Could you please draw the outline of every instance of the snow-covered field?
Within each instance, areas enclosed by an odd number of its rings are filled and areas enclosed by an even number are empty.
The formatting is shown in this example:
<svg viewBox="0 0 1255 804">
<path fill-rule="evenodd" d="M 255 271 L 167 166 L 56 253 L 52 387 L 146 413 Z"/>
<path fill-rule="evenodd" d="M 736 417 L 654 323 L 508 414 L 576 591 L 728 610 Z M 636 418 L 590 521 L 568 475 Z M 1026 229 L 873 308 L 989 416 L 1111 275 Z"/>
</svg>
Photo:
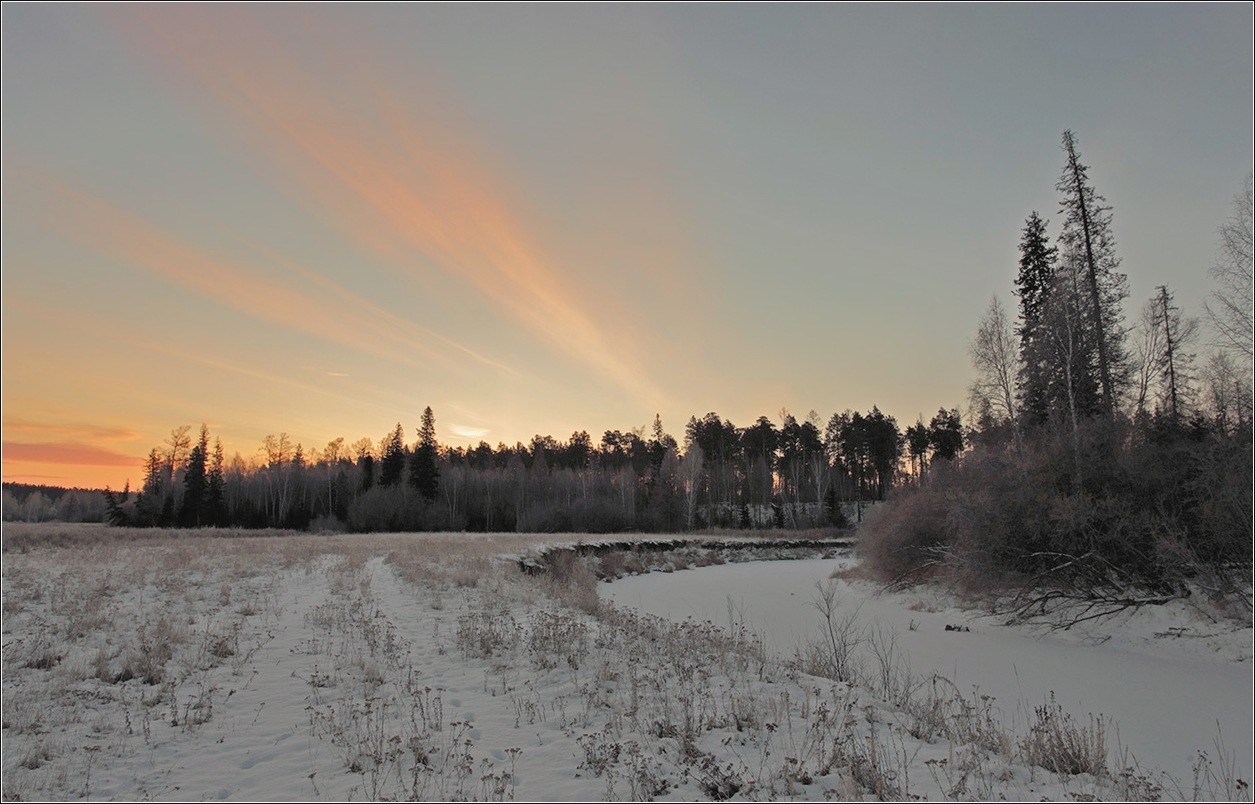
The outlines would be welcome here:
<svg viewBox="0 0 1255 804">
<path fill-rule="evenodd" d="M 524 576 L 514 559 L 540 548 L 541 537 L 453 535 L 220 538 L 197 536 L 134 542 L 74 539 L 75 545 L 5 552 L 3 571 L 3 795 L 6 800 L 54 799 L 269 800 L 421 799 L 560 800 L 605 799 L 1041 798 L 1228 797 L 1239 792 L 1218 764 L 1198 782 L 1160 792 L 1150 771 L 1129 773 L 1111 757 L 1103 730 L 1046 706 L 1022 736 L 1006 730 L 982 698 L 933 683 L 925 706 L 888 703 L 896 697 L 805 673 L 820 666 L 779 659 L 755 634 L 765 618 L 747 598 L 714 616 L 674 623 L 624 607 L 599 605 L 593 576 L 581 561 L 554 564 L 543 576 Z M 682 589 L 704 584 L 714 569 L 657 576 Z M 736 567 L 754 575 L 777 566 L 762 563 Z M 1249 696 L 1233 705 L 1249 712 Z"/>
</svg>

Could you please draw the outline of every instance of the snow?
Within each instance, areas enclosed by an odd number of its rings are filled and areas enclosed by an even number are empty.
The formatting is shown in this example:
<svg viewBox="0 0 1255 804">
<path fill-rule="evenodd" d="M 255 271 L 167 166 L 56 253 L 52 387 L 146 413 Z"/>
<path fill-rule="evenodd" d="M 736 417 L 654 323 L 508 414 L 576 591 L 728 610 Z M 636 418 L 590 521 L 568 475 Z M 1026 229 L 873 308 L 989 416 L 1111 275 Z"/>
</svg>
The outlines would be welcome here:
<svg viewBox="0 0 1255 804">
<path fill-rule="evenodd" d="M 916 675 L 941 674 L 963 690 L 993 696 L 1005 720 L 1022 731 L 1036 707 L 1054 696 L 1063 709 L 1078 717 L 1101 714 L 1118 724 L 1120 744 L 1141 768 L 1162 768 L 1188 790 L 1199 748 L 1215 754 L 1213 742 L 1222 735 L 1224 747 L 1238 758 L 1239 776 L 1250 780 L 1252 748 L 1252 631 L 1210 622 L 1206 615 L 1181 603 L 1143 609 L 1137 613 L 1060 632 L 1003 626 L 997 619 L 955 607 L 944 593 L 926 590 L 882 594 L 867 582 L 836 581 L 843 612 L 857 611 L 859 623 L 895 634 L 904 660 Z M 816 584 L 828 581 L 833 571 L 852 563 L 847 559 L 722 565 L 676 575 L 641 575 L 602 586 L 605 599 L 662 617 L 728 621 L 730 610 L 778 652 L 789 654 L 818 634 L 824 622 L 815 604 Z M 971 631 L 946 631 L 945 625 L 964 626 Z"/>
<path fill-rule="evenodd" d="M 186 537 L 4 554 L 3 797 L 7 800 L 290 800 L 411 799 L 438 800 L 759 799 L 914 795 L 932 799 L 1119 797 L 1154 787 L 1148 776 L 1106 781 L 1027 766 L 994 741 L 981 748 L 934 735 L 912 736 L 914 721 L 867 691 L 806 674 L 771 653 L 788 654 L 816 625 L 808 604 L 813 580 L 826 578 L 834 562 L 749 563 L 633 578 L 600 587 L 603 594 L 677 618 L 674 625 L 620 606 L 597 609 L 590 586 L 522 574 L 517 561 L 545 546 L 543 537 L 408 534 L 391 536 L 238 538 Z M 1005 685 L 1008 671 L 986 664 L 1010 658 L 1015 693 L 996 692 L 1005 714 L 1017 716 L 1009 701 L 1033 703 L 1039 688 L 1121 706 L 1117 690 L 1090 692 L 1099 668 L 1121 661 L 1130 697 L 1142 686 L 1164 699 L 1151 723 L 1123 733 L 1144 766 L 1151 755 L 1179 760 L 1144 732 L 1187 732 L 1193 747 L 1194 719 L 1221 717 L 1228 748 L 1249 751 L 1250 662 L 1231 662 L 1195 637 L 1087 645 L 1070 635 L 1036 638 L 937 605 L 944 600 L 872 595 L 852 587 L 841 592 L 866 598 L 859 615 L 894 628 L 919 673 L 934 659 L 964 684 Z M 1168 679 L 1192 682 L 1200 698 L 1169 703 Z M 1153 627 L 1183 627 L 1189 612 L 1177 612 Z M 1245 726 L 1246 744 L 1230 732 L 1230 722 Z M 944 625 L 961 621 L 971 632 L 943 632 Z"/>
</svg>

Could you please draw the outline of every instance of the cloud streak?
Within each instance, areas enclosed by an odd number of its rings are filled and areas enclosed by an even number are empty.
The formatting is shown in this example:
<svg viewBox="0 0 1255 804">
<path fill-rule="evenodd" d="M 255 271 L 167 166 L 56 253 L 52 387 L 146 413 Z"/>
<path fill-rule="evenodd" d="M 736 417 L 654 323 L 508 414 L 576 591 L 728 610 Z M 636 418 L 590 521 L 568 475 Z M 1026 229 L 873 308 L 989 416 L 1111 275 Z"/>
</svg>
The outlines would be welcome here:
<svg viewBox="0 0 1255 804">
<path fill-rule="evenodd" d="M 8 435 L 20 434 L 27 437 L 53 438 L 58 440 L 117 441 L 132 441 L 140 438 L 142 434 L 133 428 L 75 423 L 50 424 L 15 418 L 5 418 L 2 426 Z"/>
<path fill-rule="evenodd" d="M 46 324 L 78 333 L 83 337 L 101 338 L 103 334 L 129 350 L 163 355 L 184 363 L 195 363 L 223 373 L 243 377 L 304 395 L 318 395 L 351 403 L 358 407 L 370 407 L 372 403 L 363 401 L 361 393 L 375 390 L 368 385 L 356 383 L 351 394 L 339 387 L 323 387 L 198 349 L 183 348 L 168 341 L 152 338 L 146 333 L 126 330 L 116 321 L 88 313 L 68 311 L 32 302 L 5 299 L 12 309 L 36 318 Z M 176 394 L 161 395 L 157 387 L 147 386 L 141 393 L 148 402 L 160 400 L 168 406 L 182 408 L 186 403 L 186 398 Z M 48 428 L 48 432 L 55 432 L 57 425 L 40 425 Z M 391 412 L 391 407 L 383 406 L 380 410 Z M 81 427 L 76 425 L 66 425 L 70 428 Z M 76 429 L 80 434 L 87 431 Z M 372 394 L 366 393 L 367 400 Z"/>
<path fill-rule="evenodd" d="M 514 374 L 512 369 L 448 338 L 382 308 L 270 250 L 265 265 L 279 266 L 287 281 L 267 279 L 261 265 L 238 257 L 224 258 L 208 252 L 111 203 L 28 168 L 17 168 L 23 192 L 44 197 L 47 213 L 43 223 L 64 238 L 151 273 L 261 321 L 416 368 L 426 365 L 415 354 L 456 364 L 449 351 L 505 373 Z"/>
<path fill-rule="evenodd" d="M 117 467 L 134 467 L 142 463 L 143 457 L 126 455 L 122 453 L 89 444 L 77 442 L 41 442 L 35 443 L 3 441 L 3 458 L 5 463 L 19 463 Z"/>
<path fill-rule="evenodd" d="M 471 287 L 526 330 L 641 399 L 656 402 L 666 397 L 644 369 L 630 334 L 603 327 L 569 281 L 529 235 L 522 216 L 465 131 L 457 130 L 448 112 L 448 99 L 416 87 L 410 75 L 404 83 L 374 68 L 369 47 L 350 48 L 347 36 L 323 36 L 321 59 L 343 66 L 348 91 L 337 93 L 313 77 L 311 71 L 255 18 L 184 8 L 177 9 L 130 9 L 117 15 L 123 28 L 144 43 L 166 68 L 192 80 L 249 131 L 262 133 L 270 157 L 299 184 L 298 194 L 337 229 L 417 283 L 430 261 Z M 406 100 L 418 96 L 427 114 L 421 117 Z"/>
</svg>

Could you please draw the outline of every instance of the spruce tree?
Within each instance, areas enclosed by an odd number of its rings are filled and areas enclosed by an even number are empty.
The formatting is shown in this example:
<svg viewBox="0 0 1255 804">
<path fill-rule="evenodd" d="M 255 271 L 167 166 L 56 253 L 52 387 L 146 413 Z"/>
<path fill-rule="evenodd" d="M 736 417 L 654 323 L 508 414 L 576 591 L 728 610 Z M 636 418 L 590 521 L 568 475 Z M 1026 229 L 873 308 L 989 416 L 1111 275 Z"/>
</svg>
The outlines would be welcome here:
<svg viewBox="0 0 1255 804">
<path fill-rule="evenodd" d="M 386 438 L 382 452 L 379 485 L 385 487 L 395 485 L 401 481 L 407 458 L 404 440 L 404 429 L 399 422 L 392 433 Z"/>
<path fill-rule="evenodd" d="M 202 424 L 198 441 L 191 449 L 186 464 L 183 478 L 185 491 L 179 513 L 179 525 L 186 527 L 197 527 L 208 523 L 204 519 L 207 488 L 208 442 L 208 428 Z"/>
<path fill-rule="evenodd" d="M 1052 382 L 1053 363 L 1050 339 L 1045 329 L 1045 317 L 1047 297 L 1056 271 L 1057 249 L 1049 245 L 1046 230 L 1047 225 L 1034 210 L 1025 223 L 1020 244 L 1019 272 L 1015 282 L 1020 302 L 1020 375 L 1018 379 L 1019 408 L 1030 424 L 1040 424 L 1047 419 L 1049 412 L 1049 388 Z"/>
<path fill-rule="evenodd" d="M 1088 168 L 1080 160 L 1075 137 L 1071 130 L 1063 133 L 1063 146 L 1066 156 L 1065 166 L 1056 187 L 1063 196 L 1059 206 L 1064 217 L 1060 244 L 1078 263 L 1082 294 L 1086 302 L 1083 316 L 1087 347 L 1093 348 L 1101 393 L 1100 408 L 1107 416 L 1114 414 L 1118 397 L 1127 380 L 1128 360 L 1124 342 L 1122 302 L 1128 296 L 1126 277 L 1117 270 L 1120 262 L 1115 253 L 1111 208 L 1095 190 L 1088 178 Z"/>
<path fill-rule="evenodd" d="M 433 501 L 437 495 L 439 483 L 439 470 L 437 462 L 439 448 L 437 443 L 433 409 L 429 406 L 424 410 L 419 431 L 419 440 L 411 458 L 410 484 L 428 501 Z"/>
<path fill-rule="evenodd" d="M 1104 411 L 1095 333 L 1088 315 L 1089 306 L 1085 290 L 1085 266 L 1083 257 L 1074 241 L 1064 246 L 1055 275 L 1048 290 L 1048 302 L 1044 309 L 1042 330 L 1046 338 L 1044 360 L 1048 367 L 1047 406 L 1055 416 L 1068 416 L 1075 432 L 1079 418 L 1088 418 L 1100 415 Z"/>
<path fill-rule="evenodd" d="M 223 446 L 220 438 L 216 438 L 207 476 L 206 505 L 208 520 L 206 524 L 219 526 L 227 524 L 228 516 L 225 493 L 225 459 Z"/>
<path fill-rule="evenodd" d="M 112 491 L 108 485 L 104 490 L 104 494 L 106 505 L 105 522 L 110 525 L 117 526 L 125 526 L 130 523 L 125 507 L 130 493 L 128 480 L 120 493 Z"/>
</svg>

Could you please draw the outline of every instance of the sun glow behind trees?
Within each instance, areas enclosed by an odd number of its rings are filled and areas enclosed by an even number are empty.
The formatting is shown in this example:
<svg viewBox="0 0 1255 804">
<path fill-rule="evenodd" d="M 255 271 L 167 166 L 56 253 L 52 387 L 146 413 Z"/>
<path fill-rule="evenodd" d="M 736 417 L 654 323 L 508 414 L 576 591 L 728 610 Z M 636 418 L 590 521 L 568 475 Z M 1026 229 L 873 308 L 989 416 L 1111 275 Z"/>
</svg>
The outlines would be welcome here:
<svg viewBox="0 0 1255 804">
<path fill-rule="evenodd" d="M 423 399 L 442 413 L 442 441 L 460 446 L 526 440 L 533 434 L 646 426 L 656 410 L 672 423 L 712 408 L 744 425 L 764 411 L 879 407 L 905 424 L 961 402 L 967 372 L 960 348 L 987 297 L 1015 256 L 1007 237 L 1038 188 L 1059 176 L 1052 150 L 1059 113 L 1089 135 L 1085 156 L 1105 169 L 1099 189 L 1119 203 L 1118 233 L 1136 299 L 1165 284 L 1184 310 L 1196 309 L 1233 166 L 1249 159 L 1248 68 L 1242 6 L 1110 12 L 1102 7 L 956 13 L 873 7 L 700 7 L 317 6 L 6 6 L 4 32 L 4 477 L 87 486 L 138 484 L 146 451 L 172 423 L 207 421 L 228 452 L 251 456 L 265 435 L 283 429 L 305 445 L 383 432 Z M 1080 36 L 1105 42 L 1059 59 L 1058 47 Z M 1023 93 L 1009 75 L 1030 76 L 1042 92 Z"/>
<path fill-rule="evenodd" d="M 401 422 L 376 445 L 364 438 L 346 448 L 344 438 L 333 439 L 324 450 L 307 449 L 284 433 L 266 436 L 256 459 L 226 458 L 217 439 L 210 457 L 208 427 L 193 445 L 189 425 L 175 428 L 162 446 L 151 449 L 140 488 L 108 492 L 109 520 L 118 525 L 276 527 L 369 530 L 532 530 L 563 531 L 680 530 L 711 526 L 796 528 L 846 524 L 845 504 L 883 500 L 895 483 L 919 477 L 900 473 L 904 442 L 895 420 L 874 407 L 867 415 L 852 411 L 832 415 L 825 427 L 815 411 L 801 421 L 783 409 L 779 426 L 766 416 L 741 429 L 712 412 L 689 420 L 682 444 L 665 431 L 660 415 L 649 430 L 606 431 L 597 442 L 585 431 L 574 432 L 568 441 L 537 435 L 527 444 L 489 446 L 485 441 L 473 448 L 442 446 L 437 442 L 434 411 L 426 407 L 412 445 Z M 926 430 L 933 459 L 953 459 L 963 447 L 959 413 L 942 410 Z"/>
</svg>

